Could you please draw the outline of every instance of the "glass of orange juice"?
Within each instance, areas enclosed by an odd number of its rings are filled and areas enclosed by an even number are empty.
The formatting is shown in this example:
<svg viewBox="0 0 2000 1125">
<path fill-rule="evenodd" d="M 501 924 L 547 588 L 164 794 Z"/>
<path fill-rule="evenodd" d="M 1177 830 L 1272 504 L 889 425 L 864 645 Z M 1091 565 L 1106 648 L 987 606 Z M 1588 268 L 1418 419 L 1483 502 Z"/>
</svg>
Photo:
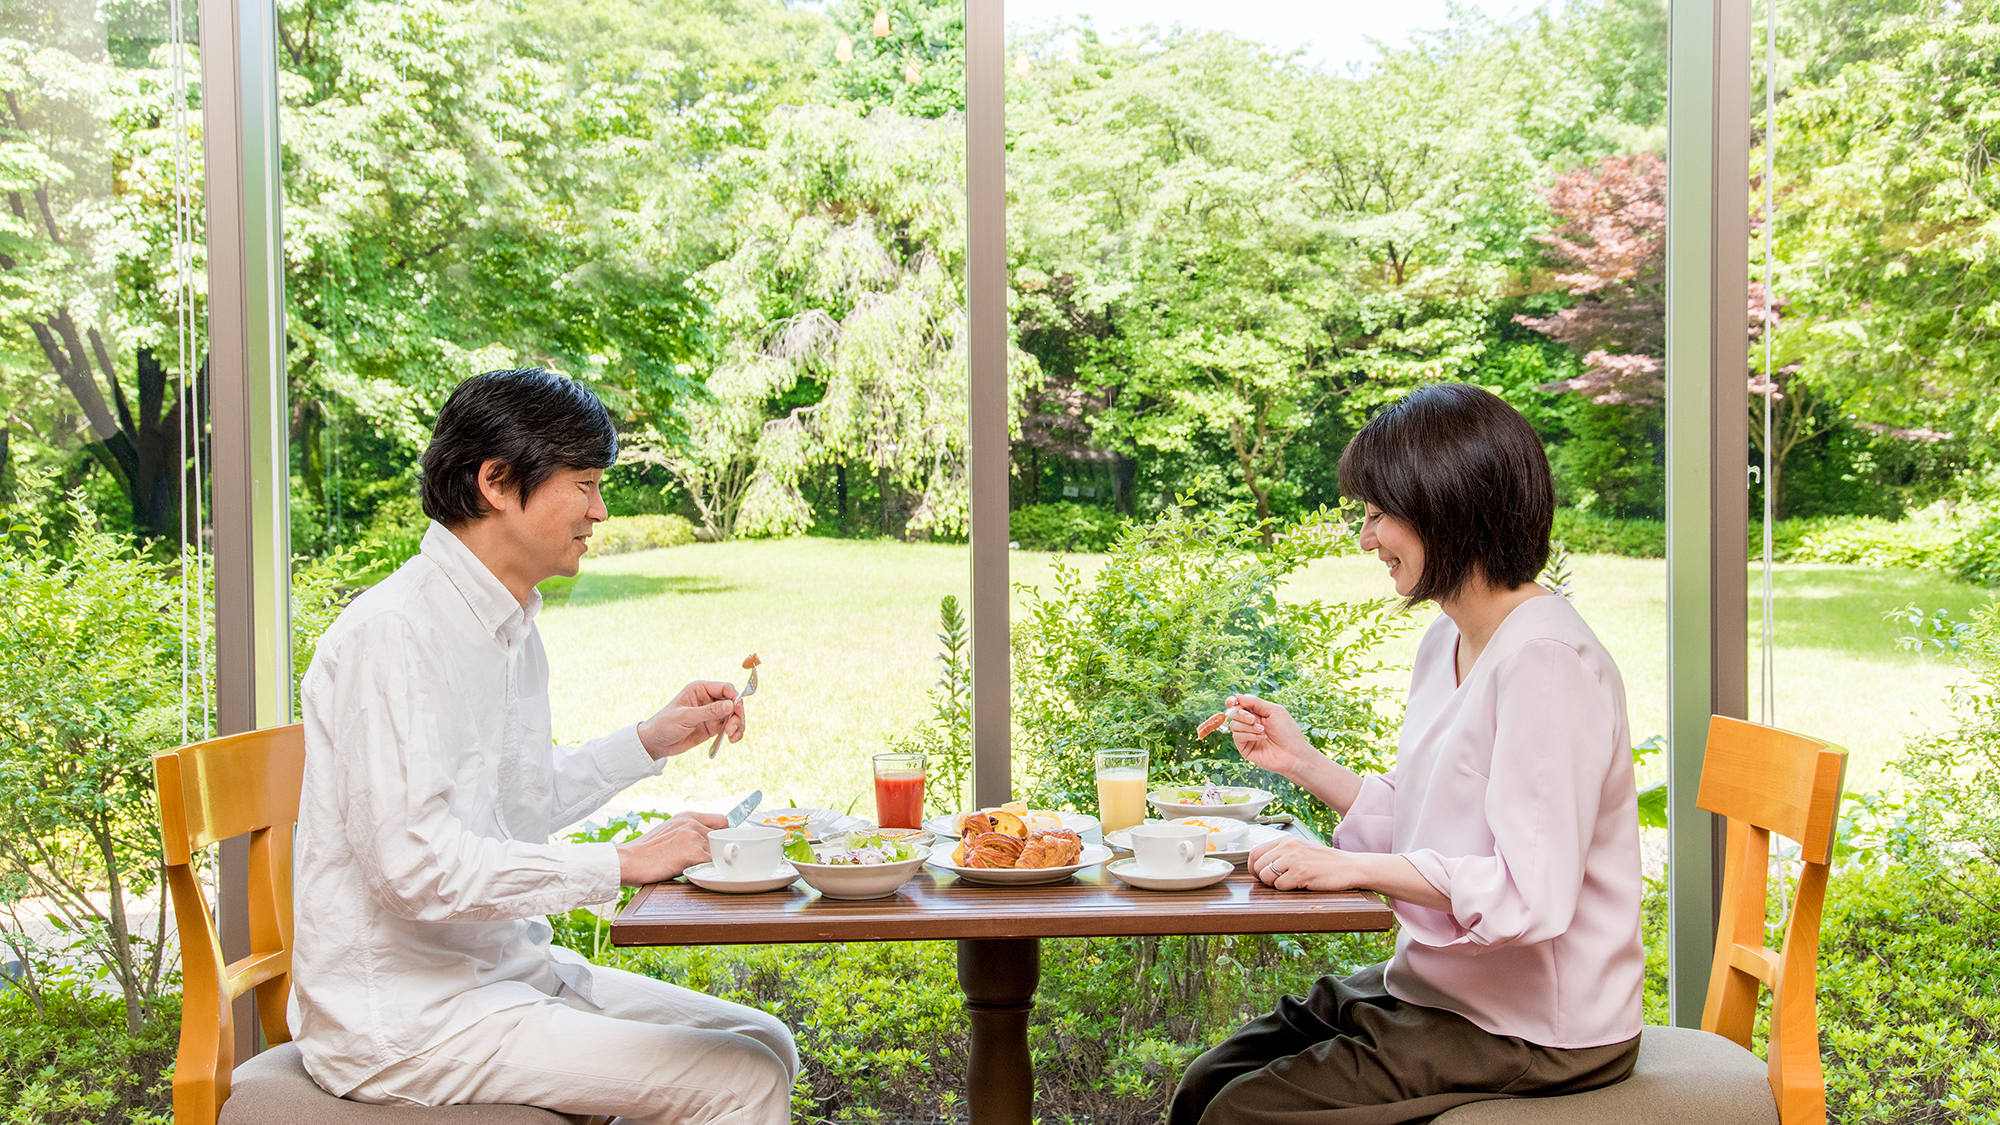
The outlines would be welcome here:
<svg viewBox="0 0 2000 1125">
<path fill-rule="evenodd" d="M 1149 753 L 1142 749 L 1108 749 L 1095 752 L 1095 776 L 1099 800 L 1099 815 L 1103 831 L 1109 832 L 1138 825 L 1145 819 Z"/>
</svg>

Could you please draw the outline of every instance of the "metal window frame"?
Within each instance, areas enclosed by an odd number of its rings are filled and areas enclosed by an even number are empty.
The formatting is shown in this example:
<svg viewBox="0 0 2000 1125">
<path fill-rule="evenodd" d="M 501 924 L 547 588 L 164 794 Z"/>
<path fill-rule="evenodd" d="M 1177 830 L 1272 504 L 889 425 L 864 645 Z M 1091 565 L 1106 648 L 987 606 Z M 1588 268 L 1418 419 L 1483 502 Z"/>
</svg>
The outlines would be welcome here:
<svg viewBox="0 0 2000 1125">
<path fill-rule="evenodd" d="M 1669 11 L 1666 305 L 1669 921 L 1669 986 L 1672 1023 L 1698 1027 L 1704 1007 L 1720 905 L 1724 823 L 1696 806 L 1710 715 L 1748 718 L 1747 412 L 1750 96 L 1750 0 L 1672 0 Z"/>
<path fill-rule="evenodd" d="M 1748 269 L 1749 0 L 1674 0 L 1670 8 L 1667 280 L 1670 927 L 1673 1019 L 1684 1025 L 1699 1021 L 1719 896 L 1719 826 L 1695 805 L 1709 714 L 1747 715 L 1747 512 L 1745 379 L 1737 369 Z M 274 0 L 199 0 L 203 47 L 205 192 L 209 243 L 209 368 L 213 396 L 218 715 L 221 734 L 291 721 L 287 426 L 276 24 Z M 988 805 L 1011 797 L 1008 537 L 1009 467 L 1004 0 L 966 0 L 967 265 L 974 799 Z M 247 949 L 247 931 L 225 903 L 222 938 L 229 956 Z M 244 862 L 241 848 L 224 848 L 224 873 Z M 252 1019 L 238 1017 L 239 1035 L 251 1033 Z"/>
<path fill-rule="evenodd" d="M 204 181 L 208 247 L 208 373 L 212 418 L 212 497 L 218 734 L 225 735 L 292 722 L 288 412 L 286 379 L 278 95 L 277 16 L 273 0 L 200 0 Z M 225 958 L 238 959 L 252 950 L 244 897 L 218 893 L 219 936 Z M 248 873 L 248 839 L 223 841 L 218 856 L 219 889 L 245 885 Z M 248 1058 L 258 1046 L 256 1011 L 248 993 L 233 1007 L 237 1059 Z"/>
</svg>

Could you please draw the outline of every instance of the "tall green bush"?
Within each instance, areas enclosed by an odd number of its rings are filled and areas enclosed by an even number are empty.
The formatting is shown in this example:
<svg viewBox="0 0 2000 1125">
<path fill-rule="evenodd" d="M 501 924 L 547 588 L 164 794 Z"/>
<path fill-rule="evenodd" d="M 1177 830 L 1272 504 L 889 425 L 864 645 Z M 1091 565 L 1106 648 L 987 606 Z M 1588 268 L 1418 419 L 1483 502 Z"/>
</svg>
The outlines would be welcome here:
<svg viewBox="0 0 2000 1125">
<path fill-rule="evenodd" d="M 1972 680 L 1957 691 L 1954 728 L 1916 737 L 1896 766 L 1909 781 L 1907 811 L 1918 863 L 1943 882 L 1963 889 L 1969 898 L 2000 912 L 2000 896 L 1976 889 L 1996 884 L 1971 877 L 1976 873 L 1991 874 L 2000 867 L 2000 602 L 1974 612 L 1971 630 L 1955 630 L 1951 639 Z"/>
<path fill-rule="evenodd" d="M 1328 827 L 1331 813 L 1294 785 L 1239 758 L 1225 735 L 1199 740 L 1195 729 L 1234 692 L 1254 693 L 1288 706 L 1315 745 L 1361 771 L 1385 768 L 1392 742 L 1386 690 L 1370 682 L 1376 646 L 1401 626 L 1388 600 L 1339 603 L 1281 601 L 1279 592 L 1285 578 L 1318 559 L 1339 553 L 1353 532 L 1343 514 L 1320 509 L 1264 546 L 1245 508 L 1214 510 L 1182 501 L 1153 522 L 1128 528 L 1094 577 L 1058 560 L 1050 592 L 1023 586 L 1025 618 L 1013 627 L 1015 755 L 1029 797 L 1057 807 L 1097 809 L 1092 753 L 1099 748 L 1132 747 L 1150 751 L 1154 785 L 1209 781 L 1256 785 L 1281 794 L 1281 807 Z"/>
<path fill-rule="evenodd" d="M 8 513 L 9 527 L 0 547 L 0 906 L 13 920 L 0 933 L 24 964 L 21 987 L 39 1006 L 44 992 L 37 965 L 81 962 L 123 994 L 126 1030 L 138 1033 L 160 993 L 165 973 L 164 917 L 143 931 L 135 928 L 133 901 L 156 887 L 160 877 L 160 833 L 154 808 L 152 753 L 175 746 L 184 728 L 178 584 L 167 566 L 138 551 L 130 540 L 102 531 L 80 493 L 71 500 L 75 526 L 66 543 L 53 539 L 37 519 L 32 487 Z M 22 910 L 45 916 L 60 936 L 55 950 L 37 942 L 21 924 Z"/>
</svg>

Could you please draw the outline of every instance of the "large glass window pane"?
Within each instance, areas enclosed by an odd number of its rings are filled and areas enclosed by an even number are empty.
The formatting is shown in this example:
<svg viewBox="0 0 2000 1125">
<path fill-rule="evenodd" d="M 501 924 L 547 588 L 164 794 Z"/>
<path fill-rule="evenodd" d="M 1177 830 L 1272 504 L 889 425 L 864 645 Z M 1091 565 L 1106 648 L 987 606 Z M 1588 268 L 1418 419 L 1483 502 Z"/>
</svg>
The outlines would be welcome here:
<svg viewBox="0 0 2000 1125">
<path fill-rule="evenodd" d="M 98 988 L 134 1031 L 152 1019 L 174 963 L 162 913 L 151 756 L 213 730 L 207 504 L 199 74 L 193 6 L 146 1 L 106 3 L 0 3 L 0 455 L 0 804 L 7 812 L 0 855 L 0 972 L 33 1012 L 60 990 Z"/>
<path fill-rule="evenodd" d="M 414 553 L 425 525 L 414 497 L 415 463 L 444 394 L 462 377 L 490 368 L 539 363 L 588 383 L 608 402 L 621 427 L 621 459 L 604 484 L 609 513 L 578 579 L 547 583 L 540 627 L 551 657 L 555 737 L 571 742 L 647 716 L 691 678 L 746 681 L 745 657 L 762 658 L 748 739 L 710 758 L 694 751 L 613 804 L 619 808 L 727 807 L 755 788 L 766 801 L 875 815 L 869 756 L 928 737 L 942 599 L 966 595 L 962 17 L 956 4 L 799 6 L 759 2 L 696 6 L 538 1 L 504 7 L 466 5 L 447 21 L 416 5 L 293 11 L 285 17 L 294 75 L 285 104 L 295 460 L 293 542 L 311 553 L 354 550 L 365 583 Z"/>
</svg>

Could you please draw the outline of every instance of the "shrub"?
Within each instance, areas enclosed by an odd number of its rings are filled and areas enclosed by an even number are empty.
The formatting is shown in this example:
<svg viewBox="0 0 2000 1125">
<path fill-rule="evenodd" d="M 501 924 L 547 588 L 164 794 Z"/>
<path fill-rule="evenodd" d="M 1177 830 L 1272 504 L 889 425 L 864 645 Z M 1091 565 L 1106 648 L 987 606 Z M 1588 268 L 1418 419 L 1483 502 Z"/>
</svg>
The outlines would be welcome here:
<svg viewBox="0 0 2000 1125">
<path fill-rule="evenodd" d="M 1067 552 L 1102 552 L 1110 547 L 1128 521 L 1113 510 L 1065 501 L 1019 508 L 1009 512 L 1010 539 L 1025 550 Z"/>
<path fill-rule="evenodd" d="M 1963 531 L 1953 549 L 1948 566 L 1964 581 L 1989 588 L 2000 587 L 2000 511 L 1996 511 L 1981 522 L 1968 527 Z"/>
<path fill-rule="evenodd" d="M 1569 551 L 1582 554 L 1608 554 L 1642 558 L 1660 558 L 1665 556 L 1665 524 L 1661 520 L 1612 518 L 1570 508 L 1557 510 L 1552 538 L 1562 541 Z"/>
<path fill-rule="evenodd" d="M 588 543 L 587 555 L 591 557 L 609 556 L 646 550 L 681 546 L 695 542 L 695 529 L 690 521 L 677 515 L 656 514 L 612 517 L 598 524 Z"/>
<path fill-rule="evenodd" d="M 47 987 L 38 1007 L 20 992 L 0 992 L 0 1125 L 169 1125 L 172 1119 L 169 1069 L 177 1044 L 180 1004 L 178 995 L 162 996 L 145 1024 L 134 1034 L 125 1030 L 120 1001 L 71 982 Z"/>
<path fill-rule="evenodd" d="M 1932 624 L 1930 630 L 1946 648 L 1956 647 L 1958 657 L 1972 674 L 1972 682 L 1957 692 L 1954 729 L 1922 735 L 1913 740 L 1895 766 L 1909 781 L 1906 810 L 1919 864 L 1947 884 L 1969 890 L 1984 886 L 1968 869 L 1983 867 L 1988 874 L 2000 866 L 2000 602 L 1974 612 L 1970 630 Z M 2000 913 L 2000 897 L 1973 895 L 1974 899 Z"/>
<path fill-rule="evenodd" d="M 1256 785 L 1279 793 L 1283 808 L 1330 827 L 1331 812 L 1289 782 L 1242 760 L 1225 737 L 1199 740 L 1194 731 L 1232 692 L 1252 692 L 1288 706 L 1315 745 L 1361 771 L 1380 770 L 1387 762 L 1393 729 L 1380 708 L 1388 692 L 1370 682 L 1372 650 L 1402 624 L 1386 600 L 1345 603 L 1285 603 L 1277 595 L 1285 577 L 1354 541 L 1346 520 L 1322 508 L 1260 550 L 1259 533 L 1246 525 L 1247 509 L 1206 510 L 1184 500 L 1154 522 L 1126 529 L 1092 578 L 1059 560 L 1054 566 L 1052 592 L 1024 588 L 1024 617 L 1012 629 L 1016 755 L 1029 797 L 1053 807 L 1097 809 L 1092 752 L 1110 746 L 1148 749 L 1155 785 L 1216 781 Z"/>
<path fill-rule="evenodd" d="M 1917 515 L 1895 522 L 1874 517 L 1835 517 L 1806 521 L 1790 551 L 1782 550 L 1774 538 L 1774 556 L 1783 561 L 1851 564 L 1879 568 L 1948 569 L 1960 528 L 1951 520 Z"/>
</svg>

